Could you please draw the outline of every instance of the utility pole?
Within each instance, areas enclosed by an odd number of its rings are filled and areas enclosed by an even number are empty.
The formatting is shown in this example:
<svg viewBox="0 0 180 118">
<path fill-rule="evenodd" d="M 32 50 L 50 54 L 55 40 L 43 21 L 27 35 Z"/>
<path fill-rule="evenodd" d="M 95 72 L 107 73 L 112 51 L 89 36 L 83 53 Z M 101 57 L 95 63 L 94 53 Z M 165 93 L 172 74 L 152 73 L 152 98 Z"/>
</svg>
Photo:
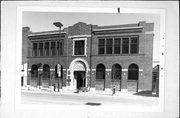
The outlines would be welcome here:
<svg viewBox="0 0 180 118">
<path fill-rule="evenodd" d="M 55 22 L 52 24 L 59 28 L 59 39 L 61 39 L 61 28 L 63 25 L 61 22 Z M 60 77 L 62 79 L 62 72 L 61 75 L 58 74 L 58 93 L 60 88 Z M 60 54 L 58 54 L 58 56 L 59 58 L 58 58 L 58 62 L 59 62 L 58 66 L 60 64 Z M 60 48 L 60 42 L 61 42 L 61 40 L 59 41 L 59 48 Z M 61 68 L 62 69 L 62 67 Z M 60 71 L 62 71 L 60 70 Z M 61 65 L 60 65 L 61 66 Z M 59 72 L 58 72 L 59 73 Z M 62 83 L 61 83 L 62 84 Z M 61 85 L 62 86 L 62 85 Z"/>
</svg>

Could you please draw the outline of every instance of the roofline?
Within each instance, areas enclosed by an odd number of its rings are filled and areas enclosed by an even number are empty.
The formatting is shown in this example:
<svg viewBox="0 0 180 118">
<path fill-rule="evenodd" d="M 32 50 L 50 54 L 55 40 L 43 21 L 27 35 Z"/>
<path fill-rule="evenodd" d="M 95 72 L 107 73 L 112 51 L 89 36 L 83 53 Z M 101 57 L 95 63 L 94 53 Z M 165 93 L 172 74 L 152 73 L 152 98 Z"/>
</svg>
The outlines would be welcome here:
<svg viewBox="0 0 180 118">
<path fill-rule="evenodd" d="M 61 33 L 62 34 L 66 34 L 66 32 L 54 31 L 48 31 L 50 32 L 46 31 L 48 32 L 37 32 L 29 34 L 28 36 L 34 36 L 45 35 L 56 34 Z"/>
<path fill-rule="evenodd" d="M 112 28 L 100 29 L 93 29 L 93 31 L 103 31 L 114 30 L 118 30 L 131 29 L 142 29 L 144 27 L 125 27 L 123 28 Z"/>
</svg>

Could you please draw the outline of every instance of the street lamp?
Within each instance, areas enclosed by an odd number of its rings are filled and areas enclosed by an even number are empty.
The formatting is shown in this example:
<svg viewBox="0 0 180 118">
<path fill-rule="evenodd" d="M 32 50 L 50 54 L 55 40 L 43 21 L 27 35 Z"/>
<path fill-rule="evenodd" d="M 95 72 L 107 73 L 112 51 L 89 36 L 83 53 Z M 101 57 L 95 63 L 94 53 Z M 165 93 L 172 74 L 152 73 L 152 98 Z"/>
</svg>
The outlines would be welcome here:
<svg viewBox="0 0 180 118">
<path fill-rule="evenodd" d="M 59 27 L 59 31 L 61 31 L 61 27 L 64 25 L 60 22 L 54 22 L 53 24 L 57 27 Z"/>
<path fill-rule="evenodd" d="M 59 28 L 59 37 L 60 39 L 61 28 L 63 25 L 61 22 L 55 22 L 52 24 Z M 60 77 L 58 75 L 58 93 L 60 88 L 59 81 L 60 83 Z M 60 57 L 60 55 L 57 56 Z M 59 61 L 59 58 L 58 59 Z"/>
</svg>

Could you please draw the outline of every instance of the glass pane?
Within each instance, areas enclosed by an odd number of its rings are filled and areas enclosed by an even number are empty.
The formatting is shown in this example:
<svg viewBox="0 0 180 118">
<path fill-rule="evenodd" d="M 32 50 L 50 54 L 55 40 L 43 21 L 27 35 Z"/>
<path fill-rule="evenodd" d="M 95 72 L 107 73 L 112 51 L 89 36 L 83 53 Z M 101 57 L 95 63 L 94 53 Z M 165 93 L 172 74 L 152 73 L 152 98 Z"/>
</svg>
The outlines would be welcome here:
<svg viewBox="0 0 180 118">
<path fill-rule="evenodd" d="M 99 45 L 104 46 L 105 44 L 105 39 L 99 39 Z"/>
<path fill-rule="evenodd" d="M 37 56 L 38 55 L 37 48 L 37 43 L 33 43 L 33 56 Z"/>
<path fill-rule="evenodd" d="M 84 55 L 84 42 L 85 44 L 84 40 L 80 41 L 75 41 L 75 55 Z"/>
<path fill-rule="evenodd" d="M 132 39 L 131 37 L 131 53 L 133 54 L 134 53 L 138 53 L 138 38 L 137 37 L 133 37 Z"/>
<path fill-rule="evenodd" d="M 108 54 L 112 54 L 112 41 L 114 40 L 110 39 L 107 39 L 106 42 L 106 53 Z"/>
<path fill-rule="evenodd" d="M 40 56 L 43 56 L 43 43 L 39 43 L 39 52 Z"/>
<path fill-rule="evenodd" d="M 55 56 L 55 42 L 51 42 L 51 50 L 52 56 Z"/>
<path fill-rule="evenodd" d="M 123 38 L 123 43 L 122 47 L 123 45 L 122 50 L 123 55 L 124 54 L 128 54 L 129 52 L 129 38 Z"/>
<path fill-rule="evenodd" d="M 105 79 L 105 69 L 104 65 L 101 64 L 97 66 L 96 71 L 96 79 Z"/>
<path fill-rule="evenodd" d="M 49 56 L 49 42 L 46 42 L 45 45 L 45 52 L 46 56 Z"/>
<path fill-rule="evenodd" d="M 99 46 L 98 53 L 100 54 L 104 54 L 105 52 L 105 39 L 99 39 L 99 44 L 98 48 Z"/>
<path fill-rule="evenodd" d="M 128 71 L 128 79 L 131 80 L 138 80 L 138 66 L 134 64 L 133 64 L 129 66 Z"/>
</svg>

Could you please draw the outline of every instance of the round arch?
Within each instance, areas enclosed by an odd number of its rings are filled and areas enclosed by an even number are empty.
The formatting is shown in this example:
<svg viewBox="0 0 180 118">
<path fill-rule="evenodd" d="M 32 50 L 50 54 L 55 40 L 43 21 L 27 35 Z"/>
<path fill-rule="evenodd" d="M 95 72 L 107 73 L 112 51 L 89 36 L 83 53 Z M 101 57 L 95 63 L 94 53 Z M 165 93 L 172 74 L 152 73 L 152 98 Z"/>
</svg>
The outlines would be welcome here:
<svg viewBox="0 0 180 118">
<path fill-rule="evenodd" d="M 71 77 L 69 78 L 70 80 L 69 84 L 71 88 L 76 89 L 78 85 L 78 80 L 76 75 L 78 74 L 74 72 L 81 72 L 79 71 L 84 72 L 83 76 L 85 85 L 83 86 L 88 87 L 88 81 L 89 81 L 88 79 L 89 75 L 88 70 L 89 72 L 89 65 L 88 63 L 85 59 L 81 58 L 77 58 L 75 59 L 70 63 L 69 68 L 69 73 L 71 74 L 67 75 L 67 79 L 69 75 Z"/>
<path fill-rule="evenodd" d="M 116 63 L 117 64 L 113 64 L 112 66 L 111 77 L 112 80 L 121 80 L 122 69 L 121 65 L 120 65 Z"/>
<path fill-rule="evenodd" d="M 43 67 L 42 77 L 41 82 L 42 80 L 42 85 L 44 88 L 48 88 L 50 84 L 50 66 L 48 64 L 44 64 Z"/>
<path fill-rule="evenodd" d="M 133 63 L 129 65 L 128 70 L 128 80 L 138 80 L 139 74 L 139 68 L 137 64 Z"/>
</svg>

